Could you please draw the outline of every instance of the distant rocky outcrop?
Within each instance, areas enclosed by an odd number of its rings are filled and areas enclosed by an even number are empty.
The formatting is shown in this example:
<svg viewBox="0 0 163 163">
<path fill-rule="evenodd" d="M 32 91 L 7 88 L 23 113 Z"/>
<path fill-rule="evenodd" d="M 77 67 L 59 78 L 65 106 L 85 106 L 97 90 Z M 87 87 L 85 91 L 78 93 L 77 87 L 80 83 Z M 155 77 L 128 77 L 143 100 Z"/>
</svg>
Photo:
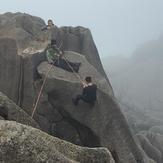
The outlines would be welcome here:
<svg viewBox="0 0 163 163">
<path fill-rule="evenodd" d="M 122 112 L 124 113 L 124 115 L 126 118 L 130 127 L 133 132 L 133 134 L 139 133 L 141 131 L 147 131 L 152 129 L 152 128 L 157 130 L 157 131 L 159 130 L 161 133 L 161 130 L 157 129 L 161 123 L 162 122 L 156 119 L 151 117 L 152 116 L 147 115 L 140 109 L 135 106 L 130 106 L 130 105 L 125 103 L 121 101 L 118 101 Z M 156 127 L 157 125 L 158 127 Z"/>
<path fill-rule="evenodd" d="M 153 40 L 145 43 L 141 45 L 136 49 L 131 57 L 127 57 L 117 56 L 105 58 L 103 61 L 105 69 L 108 75 L 113 87 L 115 95 L 118 99 L 133 107 L 135 106 L 145 113 L 145 114 L 154 119 L 162 121 L 163 111 L 162 113 L 163 97 L 163 79 L 162 75 L 163 67 L 163 36 L 160 36 L 157 40 Z"/>
<path fill-rule="evenodd" d="M 1 119 L 0 124 L 0 158 L 0 162 L 11 163 L 15 162 L 19 163 L 20 162 L 27 163 L 31 162 L 32 163 L 49 162 L 64 163 L 78 163 L 76 162 L 85 163 L 87 162 L 92 163 L 115 163 L 109 151 L 105 148 L 92 148 L 80 147 L 67 142 L 56 138 L 49 135 L 41 131 L 15 122 L 3 121 Z"/>
<path fill-rule="evenodd" d="M 81 92 L 80 82 L 74 74 L 55 67 L 51 70 L 47 78 L 47 81 L 37 109 L 34 115 L 34 118 L 39 125 L 41 129 L 52 135 L 82 146 L 96 147 L 103 146 L 108 148 L 112 154 L 116 163 L 146 163 L 141 152 L 135 142 L 124 117 L 120 110 L 113 93 L 111 85 L 106 77 L 100 62 L 98 53 L 89 30 L 82 27 L 73 28 L 71 27 L 60 27 L 63 43 L 63 47 L 66 57 L 71 61 L 77 61 L 82 63 L 79 73 L 82 79 L 87 75 L 91 75 L 98 86 L 98 99 L 95 107 L 91 108 L 87 104 L 82 103 L 77 107 L 72 105 L 71 97 L 76 94 Z M 48 40 L 42 40 L 44 34 L 39 31 L 41 31 L 41 27 L 45 25 L 42 19 L 25 14 L 18 13 L 14 14 L 10 13 L 5 14 L 0 16 L 0 33 L 3 33 L 3 39 L 1 35 L 0 44 L 0 90 L 4 93 L 25 111 L 30 115 L 33 109 L 33 105 L 35 102 L 46 72 L 49 68 L 49 65 L 46 61 L 45 54 L 45 50 Z"/>
<path fill-rule="evenodd" d="M 163 123 L 162 118 L 163 114 L 162 109 L 163 100 L 162 102 L 163 93 L 163 79 L 162 75 L 163 65 L 163 36 L 161 36 L 156 40 L 150 41 L 139 46 L 135 51 L 132 56 L 127 58 L 120 56 L 109 57 L 108 59 L 103 60 L 107 73 L 110 78 L 113 88 L 115 95 L 118 99 L 121 109 L 125 116 L 134 134 L 137 133 L 136 138 L 140 148 L 145 158 L 145 154 L 149 159 L 159 163 L 163 163 L 162 142 L 163 129 L 162 127 Z"/>
<path fill-rule="evenodd" d="M 162 163 L 163 161 L 163 147 L 162 149 L 163 142 L 162 144 L 163 140 L 163 135 L 150 131 L 143 131 L 136 134 L 136 138 L 138 141 L 138 145 L 139 143 L 141 147 L 149 158 L 153 159 L 156 163 Z"/>
</svg>

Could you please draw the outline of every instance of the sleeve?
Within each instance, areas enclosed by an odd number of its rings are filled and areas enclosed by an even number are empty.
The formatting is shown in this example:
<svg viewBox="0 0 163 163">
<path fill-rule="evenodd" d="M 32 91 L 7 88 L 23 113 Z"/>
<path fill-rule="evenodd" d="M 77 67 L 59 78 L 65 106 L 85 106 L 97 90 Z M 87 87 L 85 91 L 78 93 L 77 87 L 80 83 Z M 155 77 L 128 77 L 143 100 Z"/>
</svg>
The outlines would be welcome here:
<svg viewBox="0 0 163 163">
<path fill-rule="evenodd" d="M 53 63 L 52 56 L 50 54 L 49 50 L 47 48 L 46 52 L 46 56 L 47 60 L 49 63 Z"/>
</svg>

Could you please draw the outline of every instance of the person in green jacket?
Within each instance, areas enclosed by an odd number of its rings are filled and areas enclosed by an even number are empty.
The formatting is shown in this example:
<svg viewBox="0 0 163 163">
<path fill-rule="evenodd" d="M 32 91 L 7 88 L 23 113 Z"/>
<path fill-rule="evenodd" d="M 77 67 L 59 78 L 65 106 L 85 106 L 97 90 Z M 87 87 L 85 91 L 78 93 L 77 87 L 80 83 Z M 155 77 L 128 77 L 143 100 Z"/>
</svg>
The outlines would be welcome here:
<svg viewBox="0 0 163 163">
<path fill-rule="evenodd" d="M 50 63 L 48 64 L 53 64 L 53 65 L 61 68 L 70 72 L 78 72 L 81 65 L 81 63 L 79 62 L 74 63 L 69 61 L 64 58 L 62 58 L 63 56 L 63 51 L 62 51 L 57 47 L 56 42 L 55 40 L 51 40 L 51 44 L 48 47 L 46 51 L 46 55 L 47 61 Z"/>
<path fill-rule="evenodd" d="M 48 47 L 46 51 L 46 53 L 47 61 L 51 64 L 55 63 L 54 62 L 55 60 L 55 62 L 60 59 L 58 58 L 61 57 L 62 52 L 54 45 L 48 45 Z"/>
</svg>

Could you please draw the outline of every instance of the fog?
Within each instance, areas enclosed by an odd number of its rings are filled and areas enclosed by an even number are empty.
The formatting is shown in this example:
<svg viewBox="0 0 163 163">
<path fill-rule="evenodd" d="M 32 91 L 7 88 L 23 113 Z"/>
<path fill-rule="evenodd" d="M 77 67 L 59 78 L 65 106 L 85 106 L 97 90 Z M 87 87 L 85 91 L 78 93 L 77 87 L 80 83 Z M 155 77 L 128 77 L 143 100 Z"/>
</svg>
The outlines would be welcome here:
<svg viewBox="0 0 163 163">
<path fill-rule="evenodd" d="M 163 13 L 163 1 L 161 0 L 109 0 L 88 0 L 90 1 L 84 0 L 81 1 L 77 0 L 71 0 L 67 1 L 63 0 L 48 0 L 44 1 L 36 0 L 35 1 L 31 0 L 26 1 L 24 0 L 6 0 L 1 2 L 0 13 L 9 12 L 23 12 L 27 13 L 41 17 L 45 20 L 52 18 L 58 26 L 84 26 L 91 29 L 92 34 L 100 54 L 100 57 L 103 58 L 114 55 L 119 55 L 130 56 L 136 48 L 141 44 L 149 40 L 155 39 L 162 33 L 163 21 L 162 17 Z"/>
<path fill-rule="evenodd" d="M 107 74 L 111 82 L 111 84 L 114 90 L 115 95 L 120 103 L 126 104 L 132 109 L 140 109 L 143 113 L 156 120 L 162 121 L 163 113 L 163 78 L 162 74 L 163 70 L 163 34 L 155 40 L 146 42 L 135 50 L 132 56 L 128 57 L 118 56 L 114 56 L 103 59 L 103 64 Z"/>
<path fill-rule="evenodd" d="M 158 163 L 163 163 L 163 102 L 163 24 L 163 0 L 83 0 L 48 0 L 44 1 L 38 0 L 6 0 L 1 2 L 0 14 L 8 12 L 19 12 L 26 13 L 43 18 L 46 22 L 49 18 L 52 19 L 57 26 L 83 26 L 91 30 L 92 34 L 104 67 L 113 88 L 116 99 L 121 109 L 127 120 L 131 130 L 135 137 L 139 134 L 140 142 L 140 146 L 146 157 L 156 161 Z M 113 133 L 120 127 L 115 125 L 115 130 Z"/>
</svg>

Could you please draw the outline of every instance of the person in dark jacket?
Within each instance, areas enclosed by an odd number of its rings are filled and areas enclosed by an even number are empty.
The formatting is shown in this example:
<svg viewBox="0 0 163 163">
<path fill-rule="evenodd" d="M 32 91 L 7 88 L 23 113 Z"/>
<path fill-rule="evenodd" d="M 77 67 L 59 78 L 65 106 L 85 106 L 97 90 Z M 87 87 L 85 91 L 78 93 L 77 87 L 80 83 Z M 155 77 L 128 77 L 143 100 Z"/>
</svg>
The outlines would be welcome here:
<svg viewBox="0 0 163 163">
<path fill-rule="evenodd" d="M 86 83 L 83 83 L 83 91 L 81 95 L 77 95 L 75 99 L 74 97 L 72 100 L 74 104 L 74 105 L 78 105 L 78 103 L 81 99 L 82 100 L 87 103 L 91 104 L 93 107 L 97 98 L 96 95 L 97 89 L 97 85 L 92 83 L 92 80 L 90 76 L 89 76 L 85 78 Z"/>
<path fill-rule="evenodd" d="M 63 57 L 63 51 L 62 51 L 57 47 L 56 42 L 57 41 L 53 40 L 51 42 L 51 46 L 50 44 L 46 51 L 46 56 L 47 60 L 50 64 L 54 64 L 53 65 L 61 68 L 67 71 L 71 72 L 75 71 L 74 72 L 78 73 L 79 69 L 81 65 L 81 63 L 79 62 L 71 62 L 65 59 L 67 58 Z"/>
</svg>

